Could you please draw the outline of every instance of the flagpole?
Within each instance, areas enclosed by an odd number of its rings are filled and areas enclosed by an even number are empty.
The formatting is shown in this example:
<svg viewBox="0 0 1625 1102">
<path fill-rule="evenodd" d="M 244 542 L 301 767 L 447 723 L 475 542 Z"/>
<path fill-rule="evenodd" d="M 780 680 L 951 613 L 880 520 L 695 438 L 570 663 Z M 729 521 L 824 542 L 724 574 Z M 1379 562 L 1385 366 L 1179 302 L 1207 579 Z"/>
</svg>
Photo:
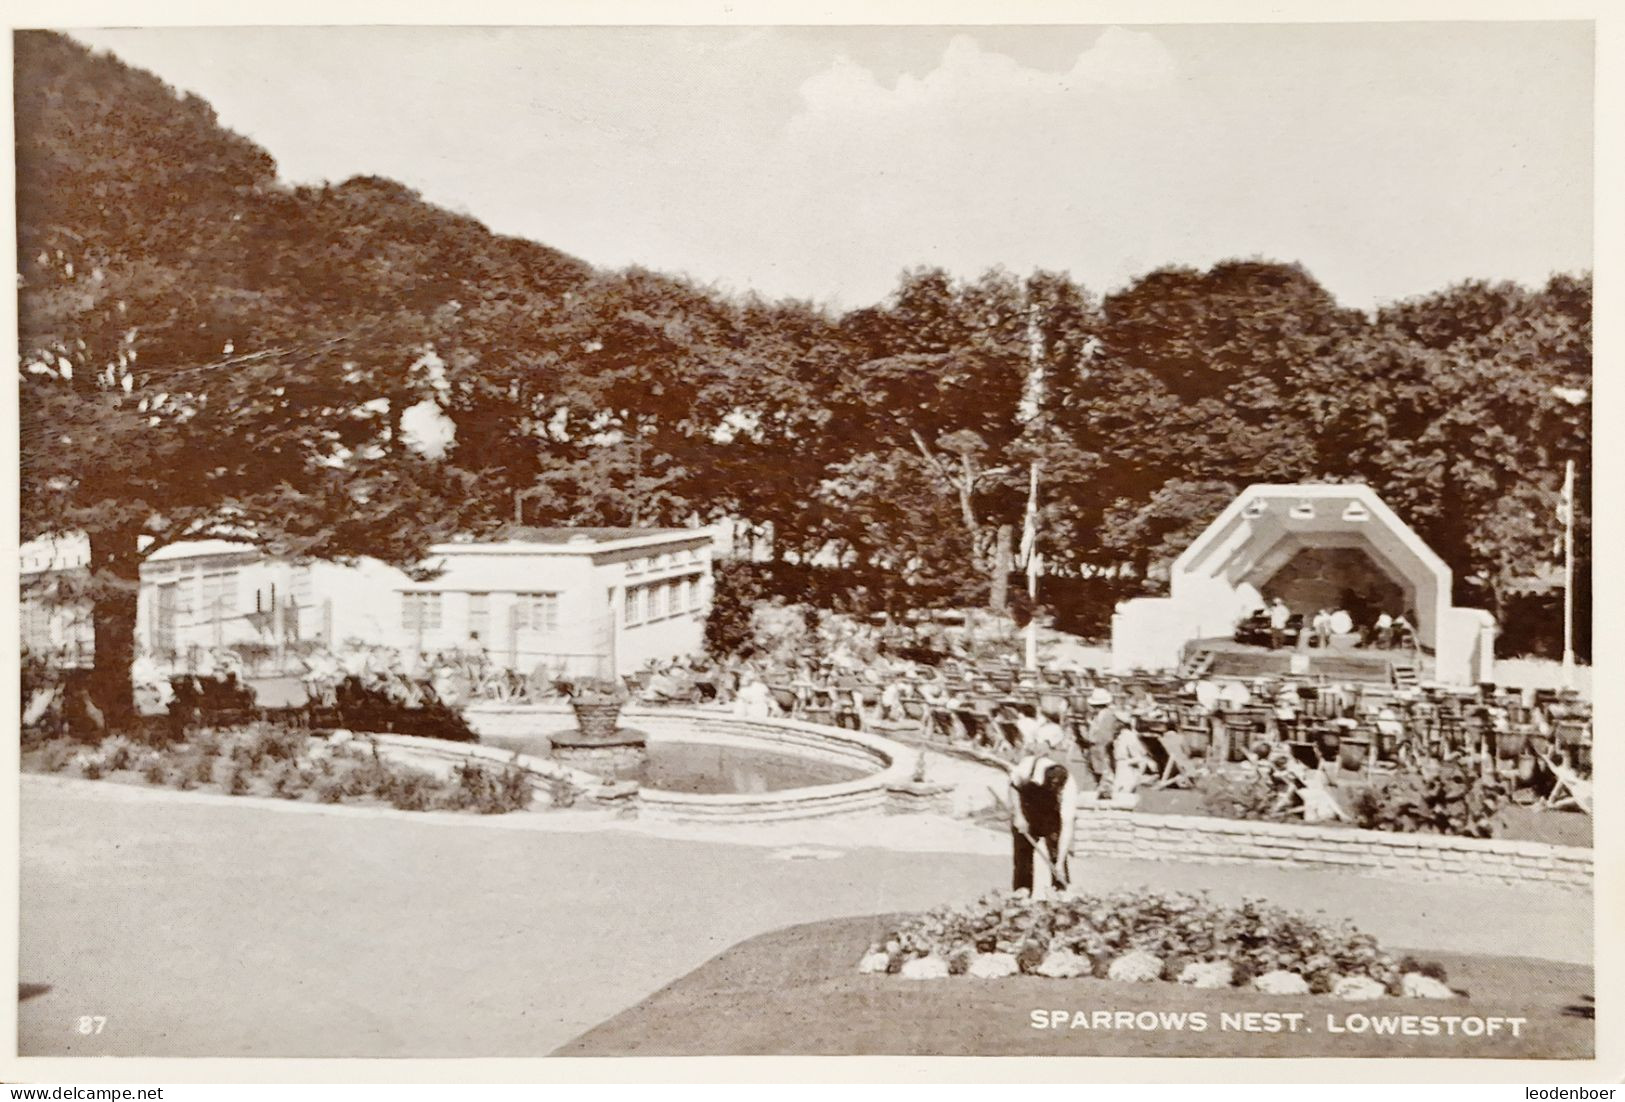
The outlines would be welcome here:
<svg viewBox="0 0 1625 1102">
<path fill-rule="evenodd" d="M 1037 540 L 1038 464 L 1035 460 L 1031 466 L 1030 482 L 1029 521 L 1031 525 L 1031 544 L 1028 549 L 1027 573 L 1028 577 L 1029 619 L 1026 631 L 1025 665 L 1028 670 L 1037 670 L 1037 581 L 1039 565 Z"/>
<path fill-rule="evenodd" d="M 1575 467 L 1573 460 L 1568 460 L 1566 467 L 1564 489 L 1566 501 L 1564 542 L 1565 550 L 1564 613 L 1564 647 L 1562 663 L 1562 684 L 1565 689 L 1572 689 L 1574 685 L 1575 666 L 1573 621 L 1574 605 L 1573 599 L 1574 577 L 1574 489 Z"/>
</svg>

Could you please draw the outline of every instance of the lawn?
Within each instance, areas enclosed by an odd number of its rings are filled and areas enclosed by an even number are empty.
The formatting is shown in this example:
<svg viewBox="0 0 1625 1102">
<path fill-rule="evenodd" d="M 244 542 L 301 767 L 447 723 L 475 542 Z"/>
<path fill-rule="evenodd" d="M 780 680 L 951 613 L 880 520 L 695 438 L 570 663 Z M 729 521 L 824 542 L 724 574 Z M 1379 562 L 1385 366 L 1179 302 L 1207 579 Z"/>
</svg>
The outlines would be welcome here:
<svg viewBox="0 0 1625 1102">
<path fill-rule="evenodd" d="M 1350 1003 L 1327 997 L 1279 997 L 1241 990 L 1201 991 L 1173 984 L 1126 984 L 1094 979 L 1056 980 L 1027 976 L 987 981 L 958 977 L 926 982 L 857 974 L 855 965 L 864 948 L 895 926 L 897 916 L 869 916 L 793 926 L 749 939 L 560 1048 L 556 1056 L 805 1055 L 899 1055 L 1249 1057 L 1440 1057 L 1578 1059 L 1594 1055 L 1593 981 L 1590 967 L 1528 959 L 1426 951 L 1447 969 L 1451 985 L 1470 997 L 1456 1000 L 1382 999 Z M 1349 1015 L 1373 1017 L 1403 1014 L 1523 1018 L 1519 1036 L 1477 1037 L 1400 1037 L 1328 1032 L 1328 1015 L 1347 1027 L 1358 1025 Z M 1177 1028 L 1034 1028 L 1034 1010 L 1205 1013 L 1209 1029 Z M 1251 1012 L 1303 1014 L 1299 1032 L 1256 1032 L 1222 1028 L 1223 1015 Z"/>
</svg>

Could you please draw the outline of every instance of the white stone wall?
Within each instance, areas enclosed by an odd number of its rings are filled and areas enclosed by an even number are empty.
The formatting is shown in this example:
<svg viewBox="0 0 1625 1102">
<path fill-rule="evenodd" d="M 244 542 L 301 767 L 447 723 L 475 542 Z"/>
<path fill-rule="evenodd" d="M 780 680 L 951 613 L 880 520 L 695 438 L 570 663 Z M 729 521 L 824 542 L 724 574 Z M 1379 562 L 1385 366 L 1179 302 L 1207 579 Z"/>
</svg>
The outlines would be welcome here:
<svg viewBox="0 0 1625 1102">
<path fill-rule="evenodd" d="M 1456 879 L 1589 891 L 1593 880 L 1592 850 L 1530 842 L 1362 830 L 1192 816 L 1155 815 L 1123 810 L 1085 810 L 1078 814 L 1073 850 L 1076 855 L 1142 860 L 1174 860 L 1206 863 L 1269 864 L 1300 868 L 1320 868 L 1397 878 Z"/>
</svg>

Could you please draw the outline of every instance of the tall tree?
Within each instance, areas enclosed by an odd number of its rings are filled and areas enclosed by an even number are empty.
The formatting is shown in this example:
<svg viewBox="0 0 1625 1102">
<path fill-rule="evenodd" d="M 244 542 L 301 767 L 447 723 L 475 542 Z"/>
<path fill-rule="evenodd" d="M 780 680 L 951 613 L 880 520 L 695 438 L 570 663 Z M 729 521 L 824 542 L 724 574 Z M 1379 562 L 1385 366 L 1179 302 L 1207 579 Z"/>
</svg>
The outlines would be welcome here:
<svg viewBox="0 0 1625 1102">
<path fill-rule="evenodd" d="M 267 154 L 219 126 L 207 104 L 52 33 L 20 32 L 14 37 L 20 261 L 21 520 L 23 538 L 81 532 L 89 539 L 95 654 L 91 693 L 106 721 L 121 726 L 132 713 L 131 673 L 140 564 L 146 556 L 176 540 L 222 535 L 292 554 L 340 558 L 365 554 L 411 563 L 447 518 L 430 504 L 446 473 L 416 454 L 399 452 L 381 406 L 410 365 L 395 354 L 418 344 L 428 320 L 419 318 L 402 334 L 392 312 L 311 309 L 308 288 L 282 278 L 307 250 L 323 251 L 299 213 L 300 197 L 278 186 Z"/>
</svg>

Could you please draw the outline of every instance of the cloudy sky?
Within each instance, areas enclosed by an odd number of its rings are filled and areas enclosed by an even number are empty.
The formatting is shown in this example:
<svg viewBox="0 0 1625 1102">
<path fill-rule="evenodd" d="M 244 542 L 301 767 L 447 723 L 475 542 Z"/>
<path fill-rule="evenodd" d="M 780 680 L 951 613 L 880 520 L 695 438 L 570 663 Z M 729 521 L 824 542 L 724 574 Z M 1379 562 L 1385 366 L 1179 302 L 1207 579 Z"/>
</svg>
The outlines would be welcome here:
<svg viewBox="0 0 1625 1102">
<path fill-rule="evenodd" d="M 1592 31 L 1583 23 L 1445 24 L 1299 26 L 734 28 L 372 28 L 80 31 L 74 36 L 210 100 L 225 124 L 267 147 L 290 182 L 337 181 L 358 173 L 391 176 L 501 232 L 529 236 L 601 265 L 642 264 L 728 287 L 857 307 L 885 296 L 903 267 L 930 263 L 970 276 L 989 266 L 1066 269 L 1096 290 L 1108 290 L 1156 266 L 1250 256 L 1301 261 L 1346 304 L 1365 307 L 1475 277 L 1541 282 L 1553 271 L 1591 267 Z"/>
</svg>

